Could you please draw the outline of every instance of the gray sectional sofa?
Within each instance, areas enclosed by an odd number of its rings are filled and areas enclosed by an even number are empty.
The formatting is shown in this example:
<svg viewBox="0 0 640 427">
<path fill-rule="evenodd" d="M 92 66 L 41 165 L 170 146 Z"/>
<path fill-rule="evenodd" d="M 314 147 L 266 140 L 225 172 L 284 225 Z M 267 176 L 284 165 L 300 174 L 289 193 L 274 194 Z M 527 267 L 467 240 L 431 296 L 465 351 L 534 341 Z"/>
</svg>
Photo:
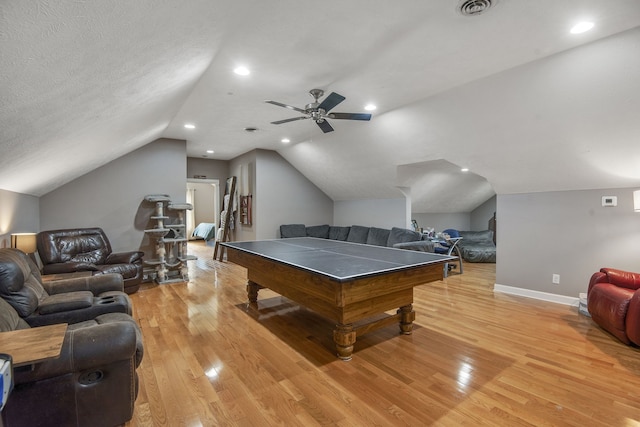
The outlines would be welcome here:
<svg viewBox="0 0 640 427">
<path fill-rule="evenodd" d="M 303 224 L 286 224 L 280 226 L 280 238 L 307 237 L 313 237 L 345 241 L 349 242 L 389 247 L 427 252 L 434 252 L 434 243 L 428 240 L 423 240 L 423 234 L 410 230 L 396 227 L 388 229 L 355 225 L 345 227 L 324 225 L 306 226 Z"/>
</svg>

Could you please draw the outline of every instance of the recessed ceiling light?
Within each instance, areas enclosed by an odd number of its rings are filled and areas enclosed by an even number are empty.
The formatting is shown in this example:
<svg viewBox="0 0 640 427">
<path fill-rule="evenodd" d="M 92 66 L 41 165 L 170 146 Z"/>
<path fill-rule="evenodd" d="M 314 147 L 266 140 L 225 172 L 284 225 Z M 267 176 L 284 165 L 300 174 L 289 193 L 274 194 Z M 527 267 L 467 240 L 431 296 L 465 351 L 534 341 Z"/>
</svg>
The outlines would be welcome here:
<svg viewBox="0 0 640 427">
<path fill-rule="evenodd" d="M 290 139 L 286 138 L 283 138 L 281 141 L 281 142 L 287 144 L 285 143 L 290 143 Z"/>
<path fill-rule="evenodd" d="M 368 104 L 364 107 L 366 111 L 372 111 L 377 109 L 376 105 L 372 104 Z"/>
<path fill-rule="evenodd" d="M 214 153 L 214 150 L 206 150 L 207 153 L 212 154 Z"/>
<path fill-rule="evenodd" d="M 250 70 L 247 67 L 243 66 L 239 66 L 234 69 L 234 73 L 235 73 L 238 75 L 245 76 L 250 74 Z"/>
<path fill-rule="evenodd" d="M 469 170 L 469 168 L 462 168 L 461 171 L 464 172 L 468 172 Z"/>
<path fill-rule="evenodd" d="M 191 129 L 195 129 L 195 125 L 190 123 L 186 123 L 188 124 L 184 124 L 184 128 Z"/>
<path fill-rule="evenodd" d="M 574 34 L 578 34 L 583 33 L 590 30 L 594 27 L 594 23 L 592 22 L 583 21 L 578 23 L 571 28 L 570 33 Z"/>
</svg>

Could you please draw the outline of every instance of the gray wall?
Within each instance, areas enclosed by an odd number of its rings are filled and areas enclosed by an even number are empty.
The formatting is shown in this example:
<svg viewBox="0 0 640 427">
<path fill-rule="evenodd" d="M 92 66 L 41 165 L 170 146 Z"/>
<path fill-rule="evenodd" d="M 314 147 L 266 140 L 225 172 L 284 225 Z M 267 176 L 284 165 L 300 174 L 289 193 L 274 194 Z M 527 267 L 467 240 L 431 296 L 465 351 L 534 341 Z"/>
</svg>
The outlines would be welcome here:
<svg viewBox="0 0 640 427">
<path fill-rule="evenodd" d="M 484 203 L 472 211 L 470 215 L 470 228 L 467 229 L 473 231 L 478 231 L 487 230 L 489 221 L 497 211 L 497 197 L 493 196 L 488 200 Z"/>
<path fill-rule="evenodd" d="M 134 250 L 139 249 L 146 251 L 146 257 L 150 258 L 148 238 L 144 234 L 143 229 L 154 226 L 149 217 L 156 206 L 143 201 L 147 194 L 168 194 L 174 202 L 184 203 L 186 190 L 186 142 L 182 140 L 159 139 L 103 166 L 45 195 L 40 198 L 40 230 L 99 226 L 106 232 L 114 251 Z"/>
<path fill-rule="evenodd" d="M 464 231 L 468 230 L 475 231 L 480 231 L 488 229 L 488 221 L 496 211 L 497 205 L 497 197 L 493 196 L 481 205 L 469 213 L 413 213 L 411 217 L 418 222 L 419 226 L 425 229 L 428 227 L 434 228 L 436 232 L 451 228 Z"/>
<path fill-rule="evenodd" d="M 254 204 L 259 214 L 256 232 L 256 239 L 279 238 L 279 228 L 280 224 L 297 223 L 303 223 L 308 225 L 327 224 L 333 224 L 333 201 L 323 192 L 275 151 L 257 150 L 255 167 L 256 185 L 256 193 L 254 197 Z"/>
<path fill-rule="evenodd" d="M 249 226 L 240 224 L 236 220 L 236 227 L 231 237 L 234 241 L 241 241 L 254 240 L 258 239 L 257 234 L 258 225 L 261 208 L 258 203 L 260 195 L 256 187 L 256 165 L 258 154 L 258 150 L 253 150 L 229 161 L 229 176 L 236 176 L 237 182 L 237 195 L 252 195 L 252 222 Z M 224 192 L 225 181 L 221 181 L 221 186 Z"/>
<path fill-rule="evenodd" d="M 219 200 L 222 201 L 224 193 L 224 183 L 229 176 L 229 161 L 219 160 L 201 158 L 187 157 L 187 178 L 193 178 L 196 176 L 203 176 L 207 179 L 216 179 L 220 182 L 219 191 Z"/>
<path fill-rule="evenodd" d="M 5 248 L 10 247 L 11 243 L 10 233 L 15 233 L 36 232 L 40 231 L 39 204 L 39 198 L 37 197 L 0 189 L 0 247 Z"/>
<path fill-rule="evenodd" d="M 497 199 L 498 220 L 497 225 L 498 238 L 497 253 L 496 284 L 573 297 L 586 290 L 590 276 L 602 267 L 610 267 L 633 271 L 640 271 L 640 214 L 633 212 L 632 189 L 610 189 L 538 193 L 511 195 L 499 195 Z M 601 207 L 601 196 L 618 196 L 618 207 Z M 552 274 L 560 274 L 560 284 L 552 284 Z"/>
<path fill-rule="evenodd" d="M 451 228 L 459 230 L 470 230 L 470 220 L 471 214 L 467 213 L 412 213 L 412 218 L 418 222 L 419 227 L 426 229 L 429 227 L 434 228 L 435 232 L 439 232 Z"/>
<path fill-rule="evenodd" d="M 395 199 L 371 199 L 336 201 L 333 210 L 334 225 L 339 226 L 344 226 L 359 225 L 373 227 L 388 228 L 397 227 L 404 228 L 408 227 L 407 220 L 407 205 L 405 197 Z"/>
</svg>

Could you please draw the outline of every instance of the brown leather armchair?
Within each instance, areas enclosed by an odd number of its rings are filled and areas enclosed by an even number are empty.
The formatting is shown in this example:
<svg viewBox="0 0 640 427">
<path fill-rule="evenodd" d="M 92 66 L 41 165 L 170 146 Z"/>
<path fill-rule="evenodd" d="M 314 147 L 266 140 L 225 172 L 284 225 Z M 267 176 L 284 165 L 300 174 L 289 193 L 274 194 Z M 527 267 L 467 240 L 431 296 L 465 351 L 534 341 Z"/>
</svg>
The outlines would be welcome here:
<svg viewBox="0 0 640 427">
<path fill-rule="evenodd" d="M 640 345 L 640 273 L 635 273 L 609 268 L 603 268 L 598 272 L 594 273 L 590 280 L 587 297 L 587 308 L 593 319 L 597 324 L 626 344 Z"/>
<path fill-rule="evenodd" d="M 60 323 L 75 323 L 94 319 L 100 315 L 108 313 L 119 313 L 132 314 L 132 308 L 128 295 L 123 292 L 122 277 L 118 274 L 110 274 L 42 283 L 39 271 L 34 262 L 24 253 L 19 250 L 5 248 L 0 250 L 0 298 L 8 302 L 31 327 Z"/>
<path fill-rule="evenodd" d="M 113 273 L 121 274 L 124 280 L 124 289 L 126 293 L 130 294 L 138 290 L 143 277 L 143 271 L 142 258 L 145 252 L 135 251 L 113 253 L 110 243 L 104 232 L 101 228 L 90 228 L 71 229 L 42 231 L 36 237 L 38 254 L 43 264 L 43 274 L 50 274 L 67 273 L 81 271 L 91 271 L 93 275 Z"/>
<path fill-rule="evenodd" d="M 130 316 L 120 313 L 112 313 L 99 316 L 93 320 L 70 325 L 66 332 L 59 357 L 20 367 L 14 367 L 14 388 L 2 412 L 2 423 L 5 427 L 20 426 L 100 426 L 109 427 L 123 424 L 132 418 L 134 405 L 138 390 L 137 368 L 143 358 L 143 345 L 140 331 L 136 323 Z M 7 302 L 0 298 L 0 332 L 13 331 L 30 327 Z"/>
</svg>

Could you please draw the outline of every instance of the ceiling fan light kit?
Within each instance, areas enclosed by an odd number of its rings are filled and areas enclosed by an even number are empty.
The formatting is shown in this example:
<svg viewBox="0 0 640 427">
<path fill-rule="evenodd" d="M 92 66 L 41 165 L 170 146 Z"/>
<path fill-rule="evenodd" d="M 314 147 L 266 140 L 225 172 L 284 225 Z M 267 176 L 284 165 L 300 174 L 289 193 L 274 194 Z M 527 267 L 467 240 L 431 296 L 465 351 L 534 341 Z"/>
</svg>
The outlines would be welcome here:
<svg viewBox="0 0 640 427">
<path fill-rule="evenodd" d="M 334 92 L 330 93 L 320 104 L 319 100 L 324 94 L 323 89 L 313 89 L 308 92 L 314 98 L 314 102 L 307 104 L 304 109 L 270 100 L 264 102 L 296 111 L 306 115 L 287 119 L 271 122 L 277 125 L 294 121 L 308 119 L 313 119 L 324 133 L 333 132 L 333 128 L 326 119 L 357 120 L 367 121 L 371 119 L 372 114 L 362 113 L 340 113 L 336 112 L 332 113 L 328 112 L 347 98 Z"/>
</svg>

